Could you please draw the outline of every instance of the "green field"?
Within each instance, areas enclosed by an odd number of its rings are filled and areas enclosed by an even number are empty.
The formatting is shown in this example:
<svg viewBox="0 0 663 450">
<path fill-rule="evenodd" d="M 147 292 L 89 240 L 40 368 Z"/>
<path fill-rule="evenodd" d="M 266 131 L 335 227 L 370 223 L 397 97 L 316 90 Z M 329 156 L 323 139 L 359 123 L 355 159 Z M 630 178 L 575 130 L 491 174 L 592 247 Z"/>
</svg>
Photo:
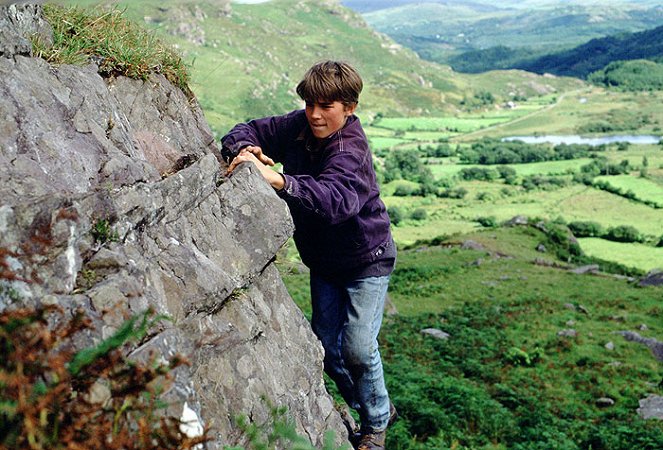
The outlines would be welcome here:
<svg viewBox="0 0 663 450">
<path fill-rule="evenodd" d="M 464 181 L 457 176 L 462 169 L 477 167 L 487 169 L 495 167 L 460 164 L 457 157 L 429 158 L 426 166 L 437 180 L 467 192 L 462 199 L 403 197 L 393 197 L 397 181 L 382 187 L 387 207 L 399 207 L 407 218 L 393 228 L 396 241 L 404 245 L 436 236 L 470 232 L 481 228 L 476 219 L 491 216 L 499 223 L 520 215 L 551 220 L 596 222 L 605 228 L 620 226 L 632 226 L 648 237 L 650 244 L 663 234 L 663 210 L 652 206 L 663 201 L 663 145 L 629 145 L 625 147 L 612 145 L 594 154 L 616 165 L 628 160 L 631 171 L 625 175 L 596 177 L 595 181 L 603 180 L 625 192 L 633 191 L 636 201 L 605 191 L 571 182 L 571 175 L 593 161 L 589 158 L 508 165 L 516 171 L 517 182 L 508 185 L 499 179 L 492 182 Z M 401 138 L 409 141 L 396 143 L 391 150 L 435 146 L 440 139 L 419 133 L 434 133 L 452 126 L 459 126 L 463 130 L 450 138 L 450 145 L 468 145 L 484 136 L 537 135 L 570 133 L 575 134 L 578 126 L 606 118 L 615 118 L 624 126 L 632 127 L 621 134 L 659 133 L 663 126 L 663 111 L 659 106 L 663 93 L 658 92 L 637 94 L 612 92 L 599 89 L 588 89 L 581 92 L 575 92 L 529 102 L 527 115 L 512 110 L 467 114 L 460 118 L 381 118 L 379 126 L 402 134 Z M 650 258 L 637 259 L 626 254 L 637 254 L 637 246 L 628 252 L 621 250 L 633 244 L 616 247 L 607 242 L 605 247 L 597 256 L 649 271 L 661 264 Z M 527 191 L 520 184 L 524 178 L 532 176 L 565 177 L 568 186 Z M 414 220 L 407 217 L 417 209 L 425 209 L 427 214 L 425 220 Z M 657 255 L 657 249 L 644 246 Z M 380 146 L 381 154 L 385 154 L 385 146 Z"/>
<path fill-rule="evenodd" d="M 597 177 L 595 181 L 603 181 L 608 183 L 612 186 L 617 188 L 625 192 L 629 191 L 633 192 L 638 199 L 646 201 L 650 201 L 661 206 L 663 209 L 663 185 L 654 181 L 645 178 L 641 178 L 629 175 L 620 175 L 618 176 L 607 176 Z M 663 229 L 663 224 L 661 226 Z"/>
<path fill-rule="evenodd" d="M 647 245 L 632 243 L 628 244 L 608 241 L 603 239 L 595 238 L 581 238 L 579 241 L 581 247 L 585 253 L 591 256 L 607 260 L 618 262 L 632 267 L 636 267 L 648 272 L 653 269 L 659 269 L 663 270 L 663 247 L 659 247 L 655 248 Z"/>
</svg>

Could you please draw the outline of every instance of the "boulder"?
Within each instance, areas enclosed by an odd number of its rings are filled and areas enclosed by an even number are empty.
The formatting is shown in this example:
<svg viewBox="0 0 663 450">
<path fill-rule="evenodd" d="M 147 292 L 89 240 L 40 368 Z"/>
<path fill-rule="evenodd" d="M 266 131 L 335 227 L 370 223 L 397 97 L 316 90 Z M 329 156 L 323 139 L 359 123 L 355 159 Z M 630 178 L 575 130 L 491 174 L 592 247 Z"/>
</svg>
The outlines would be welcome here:
<svg viewBox="0 0 663 450">
<path fill-rule="evenodd" d="M 0 204 L 0 262 L 19 278 L 0 281 L 0 311 L 18 305 L 58 304 L 67 309 L 83 307 L 96 319 L 96 333 L 80 344 L 91 345 L 112 334 L 128 316 L 141 313 L 150 307 L 173 320 L 162 323 L 139 348 L 131 350 L 131 358 L 147 358 L 150 353 L 165 359 L 179 352 L 192 363 L 175 369 L 174 382 L 164 395 L 172 415 L 193 420 L 192 432 L 205 425 L 212 426 L 209 450 L 247 443 L 237 425 L 236 417 L 242 415 L 259 424 L 268 421 L 271 404 L 286 407 L 298 432 L 320 448 L 326 432 L 334 431 L 337 444 L 347 443 L 345 427 L 323 383 L 322 364 L 323 352 L 307 321 L 289 296 L 274 264 L 275 254 L 294 232 L 287 206 L 249 163 L 242 166 L 230 177 L 225 176 L 225 167 L 217 158 L 219 150 L 198 103 L 158 74 L 144 81 L 120 77 L 104 80 L 93 65 L 52 67 L 42 59 L 32 58 L 20 39 L 28 28 L 17 23 L 43 24 L 39 7 L 0 7 L 0 49 Z M 19 10 L 33 15 L 18 22 L 11 19 Z M 103 389 L 93 395 L 103 400 Z"/>
</svg>

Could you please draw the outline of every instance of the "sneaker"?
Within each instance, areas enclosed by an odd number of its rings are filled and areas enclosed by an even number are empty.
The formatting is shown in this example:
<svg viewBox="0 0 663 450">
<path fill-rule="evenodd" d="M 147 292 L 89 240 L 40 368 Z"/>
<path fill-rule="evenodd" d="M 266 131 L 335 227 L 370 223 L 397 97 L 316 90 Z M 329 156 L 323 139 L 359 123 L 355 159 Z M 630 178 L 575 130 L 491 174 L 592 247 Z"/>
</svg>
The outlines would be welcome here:
<svg viewBox="0 0 663 450">
<path fill-rule="evenodd" d="M 379 432 L 367 433 L 361 435 L 358 446 L 357 445 L 357 450 L 385 450 L 385 445 L 386 431 L 381 431 Z"/>
</svg>

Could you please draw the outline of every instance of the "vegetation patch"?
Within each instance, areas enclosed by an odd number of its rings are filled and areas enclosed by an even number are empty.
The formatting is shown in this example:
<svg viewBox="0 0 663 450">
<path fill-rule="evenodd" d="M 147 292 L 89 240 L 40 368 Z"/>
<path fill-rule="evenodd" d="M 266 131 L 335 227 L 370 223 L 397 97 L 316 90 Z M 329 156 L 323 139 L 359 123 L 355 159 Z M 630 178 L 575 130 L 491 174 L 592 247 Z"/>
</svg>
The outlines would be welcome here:
<svg viewBox="0 0 663 450">
<path fill-rule="evenodd" d="M 124 9 L 87 9 L 76 7 L 64 7 L 46 3 L 43 7 L 45 17 L 53 29 L 53 44 L 49 45 L 38 38 L 33 38 L 33 47 L 35 55 L 43 58 L 53 64 L 85 64 L 91 61 L 98 65 L 100 73 L 105 76 L 114 76 L 121 75 L 144 80 L 152 73 L 161 73 L 190 97 L 192 94 L 188 86 L 189 80 L 188 70 L 181 58 L 172 48 L 165 44 L 154 34 L 123 17 Z"/>
</svg>

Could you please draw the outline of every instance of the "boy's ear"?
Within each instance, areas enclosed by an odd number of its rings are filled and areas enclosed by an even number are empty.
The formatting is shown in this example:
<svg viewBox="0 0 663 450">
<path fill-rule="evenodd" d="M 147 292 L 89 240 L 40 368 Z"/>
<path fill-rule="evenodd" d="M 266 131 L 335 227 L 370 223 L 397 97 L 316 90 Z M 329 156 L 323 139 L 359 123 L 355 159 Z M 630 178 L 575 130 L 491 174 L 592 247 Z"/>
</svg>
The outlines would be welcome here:
<svg viewBox="0 0 663 450">
<path fill-rule="evenodd" d="M 345 112 L 346 116 L 352 115 L 355 111 L 357 106 L 357 103 L 353 103 L 349 105 L 344 105 L 345 107 Z"/>
</svg>

